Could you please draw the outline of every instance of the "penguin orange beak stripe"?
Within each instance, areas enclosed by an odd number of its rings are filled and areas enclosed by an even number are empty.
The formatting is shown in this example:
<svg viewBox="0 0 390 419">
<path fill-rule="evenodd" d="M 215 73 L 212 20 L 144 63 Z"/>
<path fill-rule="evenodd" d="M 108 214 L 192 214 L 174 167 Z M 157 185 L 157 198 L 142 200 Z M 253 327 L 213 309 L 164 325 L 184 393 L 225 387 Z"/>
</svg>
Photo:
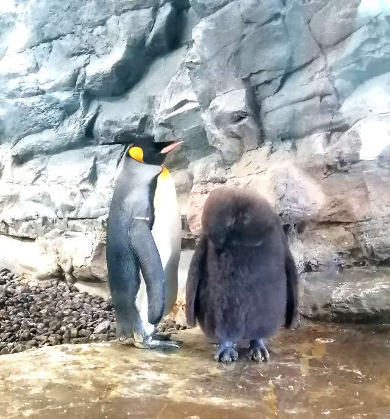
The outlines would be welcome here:
<svg viewBox="0 0 390 419">
<path fill-rule="evenodd" d="M 183 141 L 177 141 L 179 142 L 175 142 L 163 148 L 160 153 L 163 154 L 168 154 L 170 152 L 175 148 L 183 143 Z"/>
</svg>

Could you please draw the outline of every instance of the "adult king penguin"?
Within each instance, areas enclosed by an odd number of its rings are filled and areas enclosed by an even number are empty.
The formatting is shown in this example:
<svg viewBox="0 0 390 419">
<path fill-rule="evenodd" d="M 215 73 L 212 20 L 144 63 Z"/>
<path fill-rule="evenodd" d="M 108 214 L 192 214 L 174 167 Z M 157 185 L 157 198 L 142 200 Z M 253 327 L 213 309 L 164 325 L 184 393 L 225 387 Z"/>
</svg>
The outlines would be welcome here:
<svg viewBox="0 0 390 419">
<path fill-rule="evenodd" d="M 110 289 L 116 317 L 118 338 L 125 343 L 133 343 L 136 347 L 144 349 L 178 347 L 178 342 L 158 339 L 155 334 L 157 325 L 165 314 L 170 312 L 176 302 L 178 282 L 178 268 L 181 246 L 181 221 L 176 198 L 175 186 L 169 171 L 163 165 L 166 155 L 177 147 L 181 142 L 155 142 L 152 136 L 137 137 L 127 148 L 118 167 L 119 173 L 116 179 L 113 196 L 108 217 L 106 254 Z M 127 144 L 131 141 L 117 141 L 109 144 Z"/>
<path fill-rule="evenodd" d="M 250 340 L 250 358 L 256 361 L 269 360 L 269 354 L 262 340 L 272 335 L 283 325 L 291 328 L 298 311 L 298 276 L 295 263 L 287 242 L 279 216 L 265 199 L 252 192 L 236 188 L 221 187 L 211 193 L 205 204 L 202 216 L 202 235 L 193 256 L 188 273 L 186 302 L 187 320 L 189 325 L 194 326 L 197 320 L 201 328 L 208 337 L 218 342 L 216 359 L 225 363 L 234 361 L 239 357 L 234 347 L 239 340 Z"/>
</svg>

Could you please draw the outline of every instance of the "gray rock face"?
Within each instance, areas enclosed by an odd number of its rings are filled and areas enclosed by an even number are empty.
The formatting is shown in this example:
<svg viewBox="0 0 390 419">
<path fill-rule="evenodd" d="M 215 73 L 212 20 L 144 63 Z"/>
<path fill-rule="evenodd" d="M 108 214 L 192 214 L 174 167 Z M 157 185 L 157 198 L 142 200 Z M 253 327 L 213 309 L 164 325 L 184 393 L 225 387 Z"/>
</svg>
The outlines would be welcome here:
<svg viewBox="0 0 390 419">
<path fill-rule="evenodd" d="M 208 107 L 213 99 L 218 95 L 226 93 L 231 90 L 243 88 L 243 82 L 237 73 L 237 55 L 245 25 L 242 21 L 240 9 L 236 1 L 227 5 L 213 14 L 201 20 L 195 27 L 192 32 L 193 44 L 186 61 L 186 63 L 193 88 L 197 96 L 200 106 L 204 109 Z"/>
<path fill-rule="evenodd" d="M 226 5 L 233 0 L 190 0 L 190 4 L 191 6 L 196 12 L 199 16 L 204 17 L 209 15 L 212 14 Z"/>
<path fill-rule="evenodd" d="M 238 160 L 244 152 L 256 148 L 259 144 L 259 128 L 256 122 L 256 117 L 251 107 L 247 92 L 244 88 L 237 90 L 233 90 L 217 97 L 211 102 L 208 111 L 204 112 L 204 117 L 210 145 L 214 146 L 221 154 L 226 162 L 232 163 Z"/>
<path fill-rule="evenodd" d="M 240 47 L 240 54 L 239 58 L 240 72 L 243 77 L 249 77 L 250 75 L 265 71 L 270 71 L 287 70 L 291 56 L 291 47 L 289 42 L 288 35 L 284 19 L 279 14 L 275 19 L 266 24 L 260 25 L 249 26 L 245 32 L 244 38 Z M 271 42 L 275 45 L 272 49 L 268 48 Z"/>
<path fill-rule="evenodd" d="M 303 306 L 300 311 L 308 318 L 340 322 L 370 322 L 375 321 L 381 323 L 388 323 L 390 320 L 390 285 L 388 280 L 390 273 L 388 269 L 381 269 L 374 271 L 361 269 L 352 272 L 342 272 L 337 275 L 332 275 L 327 272 L 325 279 L 321 273 L 306 274 L 303 299 Z M 319 281 L 323 286 L 320 290 L 318 285 Z"/>
<path fill-rule="evenodd" d="M 75 0 L 13 0 L 0 8 L 0 264 L 16 273 L 43 278 L 64 277 L 71 282 L 105 281 L 105 225 L 120 146 L 105 147 L 98 144 L 131 133 L 153 133 L 157 140 L 184 140 L 181 150 L 168 159 L 176 182 L 183 216 L 189 220 L 185 238 L 199 234 L 201 209 L 209 192 L 223 184 L 251 188 L 265 195 L 280 212 L 301 272 L 317 277 L 307 282 L 314 291 L 323 286 L 325 272 L 331 269 L 353 275 L 357 266 L 387 265 L 390 259 L 390 70 L 390 9 L 386 2 L 319 0 L 314 1 L 250 0 L 93 0 L 81 3 Z M 388 280 L 384 272 L 378 280 L 378 286 Z M 375 285 L 375 275 L 363 283 Z"/>
<path fill-rule="evenodd" d="M 102 54 L 91 56 L 88 64 L 85 69 L 85 78 L 84 87 L 87 92 L 95 96 L 114 96 L 122 94 L 136 83 L 140 78 L 147 64 L 147 50 L 145 47 L 145 41 L 153 25 L 153 17 L 151 9 L 144 9 L 140 10 L 127 12 L 118 17 L 116 15 L 108 20 L 106 26 L 106 31 L 100 36 L 109 42 Z"/>
</svg>

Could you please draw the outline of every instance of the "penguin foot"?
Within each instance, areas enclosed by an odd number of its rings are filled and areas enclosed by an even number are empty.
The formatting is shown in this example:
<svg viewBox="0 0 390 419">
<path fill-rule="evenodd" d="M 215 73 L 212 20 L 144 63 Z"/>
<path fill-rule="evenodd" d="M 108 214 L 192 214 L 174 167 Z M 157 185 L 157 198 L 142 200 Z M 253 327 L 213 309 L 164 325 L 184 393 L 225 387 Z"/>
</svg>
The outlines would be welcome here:
<svg viewBox="0 0 390 419">
<path fill-rule="evenodd" d="M 222 363 L 227 364 L 236 361 L 238 358 L 238 354 L 234 347 L 234 344 L 231 342 L 219 342 L 218 344 L 218 348 L 215 355 L 215 360 Z"/>
<path fill-rule="evenodd" d="M 173 340 L 171 339 L 172 335 L 172 333 L 163 333 L 159 332 L 158 334 L 152 334 L 152 336 L 153 340 L 162 341 L 168 341 L 175 342 L 176 344 L 180 344 L 184 343 L 181 341 Z"/>
<path fill-rule="evenodd" d="M 171 339 L 172 333 L 163 333 L 159 332 L 157 333 L 153 333 L 152 336 L 153 339 L 161 341 L 169 341 Z"/>
<path fill-rule="evenodd" d="M 180 348 L 179 343 L 178 341 L 168 340 L 160 340 L 152 338 L 152 336 L 148 336 L 142 341 L 135 341 L 133 342 L 134 346 L 140 349 L 176 349 Z"/>
<path fill-rule="evenodd" d="M 250 343 L 249 354 L 249 358 L 254 361 L 257 362 L 263 361 L 264 362 L 268 362 L 270 357 L 269 354 L 268 350 L 266 348 L 262 339 L 258 339 L 260 340 L 251 340 Z"/>
<path fill-rule="evenodd" d="M 119 343 L 125 346 L 128 346 L 133 345 L 134 341 L 134 339 L 132 337 L 122 336 L 118 338 Z"/>
</svg>

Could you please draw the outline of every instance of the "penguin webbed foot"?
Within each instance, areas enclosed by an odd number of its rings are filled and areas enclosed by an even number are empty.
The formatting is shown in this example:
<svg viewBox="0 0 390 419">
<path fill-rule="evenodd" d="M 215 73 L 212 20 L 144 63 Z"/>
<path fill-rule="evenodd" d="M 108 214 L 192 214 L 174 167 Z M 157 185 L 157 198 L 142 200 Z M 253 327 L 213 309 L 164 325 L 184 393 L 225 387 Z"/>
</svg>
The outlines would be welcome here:
<svg viewBox="0 0 390 419">
<path fill-rule="evenodd" d="M 184 342 L 180 341 L 174 340 L 171 339 L 172 335 L 172 333 L 167 333 L 157 332 L 152 334 L 152 338 L 159 341 L 165 341 L 178 342 L 176 343 L 181 344 Z"/>
<path fill-rule="evenodd" d="M 255 340 L 255 339 L 250 341 L 249 356 L 250 359 L 256 362 L 261 362 L 259 361 L 268 362 L 270 358 L 269 353 L 264 344 L 263 340 L 261 339 Z"/>
<path fill-rule="evenodd" d="M 140 349 L 160 349 L 164 350 L 169 349 L 177 349 L 181 348 L 179 344 L 182 342 L 166 339 L 160 340 L 159 337 L 161 336 L 152 335 L 154 336 L 150 336 L 146 337 L 143 341 L 135 341 L 133 342 L 134 346 Z"/>
<path fill-rule="evenodd" d="M 152 334 L 153 339 L 159 340 L 162 341 L 169 341 L 171 339 L 172 333 L 158 332 L 157 331 L 153 333 Z"/>
<path fill-rule="evenodd" d="M 224 341 L 222 342 L 218 342 L 218 347 L 216 351 L 215 358 L 216 361 L 226 364 L 236 361 L 238 358 L 238 354 L 236 350 L 235 351 L 234 343 L 228 341 Z"/>
</svg>

